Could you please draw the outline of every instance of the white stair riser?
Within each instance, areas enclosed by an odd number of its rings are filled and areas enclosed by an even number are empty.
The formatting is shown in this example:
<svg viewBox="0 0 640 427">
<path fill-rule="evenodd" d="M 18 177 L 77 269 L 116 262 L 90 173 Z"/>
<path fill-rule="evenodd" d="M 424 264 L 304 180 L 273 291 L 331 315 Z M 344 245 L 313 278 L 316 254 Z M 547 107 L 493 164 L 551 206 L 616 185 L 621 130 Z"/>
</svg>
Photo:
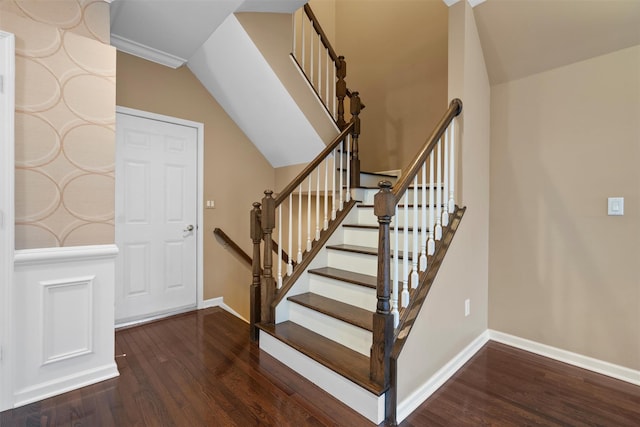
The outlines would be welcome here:
<svg viewBox="0 0 640 427">
<path fill-rule="evenodd" d="M 378 193 L 379 189 L 367 189 L 364 194 L 364 198 L 363 203 L 368 204 L 373 204 L 374 200 L 375 194 Z M 408 196 L 409 204 L 413 204 L 414 199 L 413 198 L 413 194 L 414 190 L 409 188 L 406 192 L 404 197 L 401 203 L 405 203 L 404 202 Z M 418 203 L 422 204 L 422 191 L 420 188 L 418 191 Z M 427 187 L 426 196 L 427 200 L 426 201 L 428 204 L 429 193 L 430 189 Z M 434 193 L 434 203 L 436 200 L 436 193 Z M 449 198 L 448 197 L 444 198 L 443 197 L 443 201 Z"/>
<path fill-rule="evenodd" d="M 362 308 L 368 310 L 375 311 L 377 302 L 375 289 L 370 288 L 314 274 L 309 274 L 309 286 L 310 292 Z"/>
<path fill-rule="evenodd" d="M 358 224 L 365 225 L 378 225 L 378 219 L 373 213 L 373 207 L 358 207 Z M 397 220 L 400 227 L 404 226 L 406 222 L 408 222 L 409 227 L 413 227 L 414 225 L 413 221 L 415 210 L 410 207 L 408 214 L 408 221 L 405 222 L 404 213 L 404 208 L 398 210 L 398 215 L 392 217 L 391 226 L 393 226 Z M 422 227 L 422 209 L 420 209 L 418 213 L 418 227 Z M 428 227 L 429 215 L 430 213 L 428 209 L 426 212 L 426 223 Z M 434 212 L 434 223 L 435 219 L 436 212 Z"/>
<path fill-rule="evenodd" d="M 264 332 L 260 332 L 260 348 L 278 360 L 287 361 L 287 366 L 311 381 L 330 394 L 368 419 L 376 426 L 384 420 L 385 395 L 376 396 L 347 379 L 301 353 L 279 340 Z"/>
<path fill-rule="evenodd" d="M 330 267 L 342 269 L 358 273 L 376 276 L 377 274 L 377 257 L 375 256 L 339 250 L 328 250 L 328 262 Z M 392 257 L 390 268 L 392 281 L 394 276 L 394 260 Z M 400 260 L 400 280 L 402 280 L 403 264 L 403 260 Z M 409 262 L 409 270 L 411 270 L 412 263 L 410 259 Z"/>
<path fill-rule="evenodd" d="M 372 342 L 372 333 L 368 331 L 295 303 L 291 302 L 289 306 L 289 320 L 312 331 L 343 345 L 368 357 L 370 354 L 370 350 Z"/>
<path fill-rule="evenodd" d="M 377 247 L 379 239 L 379 231 L 376 229 L 368 229 L 345 227 L 344 234 L 344 243 L 346 244 L 373 247 Z M 408 235 L 409 243 L 409 248 L 413 247 L 414 232 L 410 232 L 406 233 L 400 230 L 399 229 L 398 238 L 398 242 L 401 248 L 403 247 L 405 235 Z M 390 231 L 391 241 L 391 246 L 393 249 L 395 242 L 395 233 L 393 229 Z M 423 239 L 422 233 L 418 232 L 418 248 L 420 251 L 420 245 Z M 425 235 L 424 243 L 426 241 L 429 235 Z"/>
</svg>

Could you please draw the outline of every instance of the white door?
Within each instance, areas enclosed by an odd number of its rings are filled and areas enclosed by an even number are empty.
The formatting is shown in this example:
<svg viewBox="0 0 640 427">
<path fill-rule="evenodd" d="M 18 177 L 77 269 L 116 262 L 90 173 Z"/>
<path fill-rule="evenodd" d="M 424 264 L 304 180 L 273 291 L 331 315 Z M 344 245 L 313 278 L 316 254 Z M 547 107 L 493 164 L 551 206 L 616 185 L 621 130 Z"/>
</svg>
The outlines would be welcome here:
<svg viewBox="0 0 640 427">
<path fill-rule="evenodd" d="M 198 137 L 196 128 L 117 112 L 116 129 L 116 243 L 120 251 L 116 266 L 116 302 L 115 312 L 116 324 L 153 317 L 195 307 L 197 300 L 196 272 L 197 268 L 197 145 Z"/>
</svg>

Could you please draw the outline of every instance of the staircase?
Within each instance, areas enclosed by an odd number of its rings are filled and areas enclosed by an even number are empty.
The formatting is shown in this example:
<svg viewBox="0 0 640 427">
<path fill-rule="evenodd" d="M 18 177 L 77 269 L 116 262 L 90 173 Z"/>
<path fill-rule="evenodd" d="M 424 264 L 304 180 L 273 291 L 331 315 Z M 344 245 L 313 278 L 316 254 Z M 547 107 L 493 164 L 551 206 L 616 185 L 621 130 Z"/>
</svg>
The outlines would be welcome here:
<svg viewBox="0 0 640 427">
<path fill-rule="evenodd" d="M 301 22 L 292 26 L 303 30 L 301 37 L 294 36 L 293 49 L 295 60 L 312 88 L 341 132 L 278 194 L 266 189 L 262 202 L 256 202 L 251 212 L 252 266 L 253 277 L 250 294 L 251 337 L 267 352 L 376 424 L 386 421 L 395 425 L 398 395 L 397 380 L 398 359 L 464 213 L 455 203 L 456 159 L 455 119 L 462 110 L 461 100 L 453 100 L 436 127 L 410 165 L 396 173 L 361 173 L 359 157 L 360 113 L 364 107 L 357 92 L 346 88 L 346 61 L 333 50 L 307 4 Z M 345 102 L 352 117 L 346 122 Z M 335 80 L 335 90 L 328 84 Z M 305 28 L 313 34 L 305 36 Z"/>
</svg>

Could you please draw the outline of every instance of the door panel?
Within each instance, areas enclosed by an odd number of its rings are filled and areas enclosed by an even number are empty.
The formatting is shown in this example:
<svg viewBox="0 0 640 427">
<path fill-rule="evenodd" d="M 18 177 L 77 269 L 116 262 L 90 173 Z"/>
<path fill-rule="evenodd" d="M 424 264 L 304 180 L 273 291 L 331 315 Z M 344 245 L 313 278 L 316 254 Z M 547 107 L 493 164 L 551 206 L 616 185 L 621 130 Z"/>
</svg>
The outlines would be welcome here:
<svg viewBox="0 0 640 427">
<path fill-rule="evenodd" d="M 116 322 L 121 323 L 195 306 L 197 300 L 196 271 L 197 265 L 196 248 L 197 190 L 197 128 L 119 113 L 117 118 L 116 205 L 116 243 L 120 249 L 117 271 L 116 296 Z"/>
</svg>

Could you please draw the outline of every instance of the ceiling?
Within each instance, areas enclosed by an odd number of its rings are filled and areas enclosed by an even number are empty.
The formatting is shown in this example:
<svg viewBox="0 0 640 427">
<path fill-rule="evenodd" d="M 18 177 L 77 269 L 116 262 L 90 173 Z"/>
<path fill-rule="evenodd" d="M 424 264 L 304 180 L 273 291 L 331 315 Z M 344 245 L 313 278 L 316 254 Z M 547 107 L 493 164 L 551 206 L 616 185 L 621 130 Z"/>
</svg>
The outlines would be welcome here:
<svg viewBox="0 0 640 427">
<path fill-rule="evenodd" d="M 235 12 L 273 12 L 290 13 L 301 7 L 306 2 L 301 0 L 112 0 L 110 15 L 111 28 L 111 44 L 123 51 L 175 68 L 184 65 L 229 15 Z"/>
<path fill-rule="evenodd" d="M 485 0 L 471 0 L 484 53 L 491 84 L 500 83 L 635 45 L 640 44 L 640 0 Z M 303 4 L 303 0 L 113 0 L 111 7 L 112 44 L 120 49 L 176 68 L 186 63 L 229 14 L 238 11 L 292 12 Z M 410 0 L 390 0 L 401 4 Z M 449 4 L 455 0 L 443 0 Z M 362 1 L 358 0 L 336 0 L 341 1 Z"/>
<path fill-rule="evenodd" d="M 636 45 L 640 44 L 640 0 L 488 0 L 473 9 L 491 84 L 501 83 Z"/>
</svg>

